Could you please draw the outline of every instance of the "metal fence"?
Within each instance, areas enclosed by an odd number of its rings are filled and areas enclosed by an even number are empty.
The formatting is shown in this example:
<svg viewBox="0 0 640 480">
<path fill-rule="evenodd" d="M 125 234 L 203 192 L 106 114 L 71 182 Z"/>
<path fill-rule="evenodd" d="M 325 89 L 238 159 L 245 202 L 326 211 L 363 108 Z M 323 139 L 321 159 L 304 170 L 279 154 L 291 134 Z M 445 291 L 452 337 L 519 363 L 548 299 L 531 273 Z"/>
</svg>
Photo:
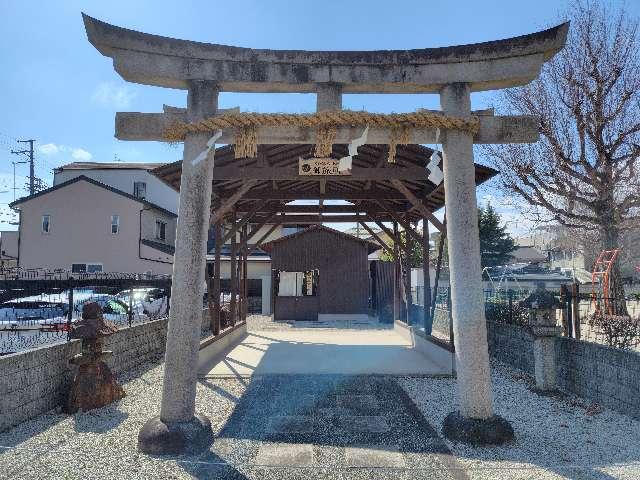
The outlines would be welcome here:
<svg viewBox="0 0 640 480">
<path fill-rule="evenodd" d="M 114 274 L 87 274 L 71 275 L 67 272 L 45 272 L 37 270 L 0 273 L 0 356 L 44 345 L 68 341 L 72 324 L 80 319 L 83 306 L 89 302 L 96 302 L 101 306 L 105 317 L 120 327 L 130 326 L 164 317 L 169 313 L 171 279 L 165 276 Z"/>
<path fill-rule="evenodd" d="M 558 304 L 556 311 L 557 325 L 562 327 L 562 336 L 619 348 L 640 350 L 640 294 L 629 288 L 624 297 L 606 297 L 589 292 L 580 292 L 579 285 L 564 285 L 555 293 Z M 488 321 L 523 326 L 528 326 L 533 312 L 521 302 L 533 292 L 527 289 L 484 290 L 485 315 Z M 449 287 L 439 287 L 436 297 L 436 308 L 448 310 L 450 291 Z M 415 300 L 423 298 L 420 289 L 413 291 Z"/>
</svg>

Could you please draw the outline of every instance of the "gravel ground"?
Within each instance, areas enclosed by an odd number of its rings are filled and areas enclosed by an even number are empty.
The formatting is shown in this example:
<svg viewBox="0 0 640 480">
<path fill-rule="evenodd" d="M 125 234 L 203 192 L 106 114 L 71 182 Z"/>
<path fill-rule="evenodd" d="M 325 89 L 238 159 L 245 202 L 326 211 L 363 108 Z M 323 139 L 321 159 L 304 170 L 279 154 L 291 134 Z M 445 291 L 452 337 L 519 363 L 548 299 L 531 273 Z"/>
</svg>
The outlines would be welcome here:
<svg viewBox="0 0 640 480">
<path fill-rule="evenodd" d="M 231 379 L 204 380 L 198 384 L 196 399 L 199 411 L 211 419 L 216 439 L 211 449 L 200 455 L 158 458 L 138 453 L 136 449 L 137 434 L 144 422 L 156 412 L 160 401 L 163 366 L 148 365 L 122 379 L 128 396 L 119 402 L 92 412 L 71 416 L 50 412 L 0 435 L 0 478 L 23 479 L 191 479 L 228 478 L 250 480 L 313 478 L 342 479 L 443 479 L 460 478 L 455 469 L 455 460 L 436 431 L 425 419 L 405 392 L 392 378 L 379 376 L 285 375 L 258 376 L 251 380 Z M 283 447 L 303 450 L 278 457 L 278 450 Z M 266 463 L 273 455 L 277 456 L 276 463 Z M 353 468 L 354 452 L 356 465 L 368 468 Z"/>
<path fill-rule="evenodd" d="M 572 396 L 542 396 L 531 391 L 533 381 L 531 377 L 497 362 L 492 362 L 492 379 L 497 413 L 510 420 L 516 433 L 515 443 L 506 446 L 490 448 L 474 448 L 461 444 L 446 442 L 471 479 L 636 479 L 640 478 L 640 422 Z M 455 379 L 432 379 L 406 378 L 398 380 L 432 425 L 441 426 L 445 416 L 454 409 Z"/>
<path fill-rule="evenodd" d="M 200 456 L 153 457 L 137 453 L 136 447 L 137 433 L 146 420 L 156 414 L 160 403 L 163 366 L 149 364 L 121 378 L 128 396 L 117 403 L 96 411 L 69 416 L 51 412 L 0 434 L 0 478 L 23 479 L 131 479 L 254 478 L 262 480 L 299 478 L 364 479 L 469 478 L 474 479 L 640 479 L 640 423 L 625 416 L 587 404 L 574 397 L 545 397 L 531 392 L 531 378 L 495 362 L 493 366 L 493 380 L 497 412 L 512 421 L 517 437 L 512 445 L 494 448 L 476 448 L 445 442 L 436 435 L 445 415 L 453 410 L 454 380 L 437 378 L 397 378 L 384 381 L 399 384 L 407 394 L 401 394 L 390 383 L 370 384 L 368 379 L 355 381 L 355 388 L 344 388 L 338 378 L 328 381 L 321 376 L 258 378 L 253 380 L 231 379 L 204 380 L 197 386 L 197 410 L 210 418 L 217 438 L 211 450 Z M 303 465 L 293 468 L 265 467 L 258 462 L 261 446 L 269 442 L 313 445 L 313 468 Z M 389 453 L 381 462 L 392 464 L 399 459 L 393 448 L 404 456 L 405 468 L 344 469 L 348 454 L 345 450 L 363 440 L 376 451 Z M 349 428 L 361 431 L 365 423 L 372 430 L 362 438 L 353 435 Z M 345 416 L 340 412 L 344 407 L 360 409 Z M 364 415 L 363 422 L 352 422 L 350 417 Z M 395 414 L 393 421 L 376 418 Z M 439 454 L 447 456 L 446 469 Z M 387 424 L 392 430 L 376 430 Z"/>
</svg>

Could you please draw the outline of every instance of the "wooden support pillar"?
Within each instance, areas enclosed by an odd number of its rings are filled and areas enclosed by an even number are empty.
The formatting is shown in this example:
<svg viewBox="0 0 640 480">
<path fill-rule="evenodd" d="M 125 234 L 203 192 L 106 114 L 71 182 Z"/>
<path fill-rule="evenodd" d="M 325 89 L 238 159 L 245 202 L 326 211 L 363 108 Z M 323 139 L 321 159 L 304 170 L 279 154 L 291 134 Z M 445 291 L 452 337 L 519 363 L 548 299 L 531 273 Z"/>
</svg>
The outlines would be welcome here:
<svg viewBox="0 0 640 480">
<path fill-rule="evenodd" d="M 397 239 L 398 239 L 398 227 L 397 222 L 393 222 L 393 233 L 394 243 L 393 247 L 394 255 L 394 272 L 393 276 L 394 280 L 393 289 L 393 297 L 394 301 L 393 310 L 394 321 L 400 319 L 399 291 L 398 277 L 399 263 L 399 247 Z"/>
<path fill-rule="evenodd" d="M 407 234 L 405 234 L 405 252 L 400 272 L 402 281 L 402 288 L 405 319 L 406 324 L 411 326 L 411 306 L 412 302 L 411 287 L 411 245 Z M 401 241 L 401 231 L 398 235 Z"/>
<path fill-rule="evenodd" d="M 220 314 L 220 253 L 222 246 L 222 226 L 220 222 L 216 222 L 214 225 L 215 247 L 213 271 L 213 291 L 214 323 L 213 334 L 218 335 L 221 329 Z"/>
<path fill-rule="evenodd" d="M 248 246 L 247 225 L 245 224 L 242 231 L 243 239 L 243 263 L 242 270 L 243 274 L 242 279 L 242 292 L 243 300 L 242 317 L 242 321 L 246 321 L 247 316 L 248 312 Z"/>
<path fill-rule="evenodd" d="M 446 241 L 446 216 L 444 220 L 445 229 L 441 232 L 439 242 L 436 262 L 436 266 L 434 283 L 434 287 L 432 295 L 431 312 L 430 317 L 433 319 L 435 315 L 435 310 L 437 302 L 438 289 L 443 257 L 444 249 L 444 245 Z"/>
<path fill-rule="evenodd" d="M 236 300 L 237 292 L 237 268 L 236 264 L 237 250 L 237 238 L 234 234 L 231 239 L 230 262 L 230 295 L 231 293 L 229 308 L 230 325 L 235 325 L 237 306 Z M 236 214 L 235 216 L 235 209 L 232 213 L 233 218 L 232 222 L 235 223 Z"/>
<path fill-rule="evenodd" d="M 432 328 L 432 319 L 430 315 L 431 309 L 431 296 L 430 273 L 429 242 L 429 234 L 428 221 L 425 216 L 423 219 L 422 246 L 423 272 L 423 319 L 425 334 L 431 334 Z"/>
</svg>

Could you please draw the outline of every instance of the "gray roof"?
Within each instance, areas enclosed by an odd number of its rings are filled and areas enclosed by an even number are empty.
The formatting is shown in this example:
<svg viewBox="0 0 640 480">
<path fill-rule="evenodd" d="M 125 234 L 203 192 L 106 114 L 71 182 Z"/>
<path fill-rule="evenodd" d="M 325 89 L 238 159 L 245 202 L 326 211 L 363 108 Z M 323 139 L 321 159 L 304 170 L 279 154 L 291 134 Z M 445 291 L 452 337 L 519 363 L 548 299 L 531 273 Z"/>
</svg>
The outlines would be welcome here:
<svg viewBox="0 0 640 480">
<path fill-rule="evenodd" d="M 119 195 L 140 203 L 148 207 L 162 212 L 173 217 L 177 217 L 177 214 L 163 208 L 156 204 L 140 198 L 108 185 L 83 175 L 81 175 L 72 179 L 36 193 L 35 194 L 20 198 L 9 204 L 10 207 L 13 208 L 23 203 L 30 201 L 35 198 L 46 195 L 55 191 L 76 183 L 80 181 L 85 181 L 101 188 L 103 188 Z"/>
<path fill-rule="evenodd" d="M 55 169 L 56 173 L 65 170 L 105 170 L 109 169 L 116 170 L 129 170 L 133 169 L 138 170 L 144 170 L 148 171 L 162 166 L 166 164 L 166 162 L 158 162 L 156 163 L 146 162 L 80 162 L 74 162 L 61 166 Z"/>
</svg>

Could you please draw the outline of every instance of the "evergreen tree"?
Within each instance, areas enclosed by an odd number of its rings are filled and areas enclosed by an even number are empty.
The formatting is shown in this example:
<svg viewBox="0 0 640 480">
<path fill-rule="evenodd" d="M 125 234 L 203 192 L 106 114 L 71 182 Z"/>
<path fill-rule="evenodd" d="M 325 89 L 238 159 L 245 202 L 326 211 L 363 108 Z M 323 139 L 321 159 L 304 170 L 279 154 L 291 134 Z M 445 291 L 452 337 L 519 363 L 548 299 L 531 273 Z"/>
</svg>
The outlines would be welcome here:
<svg viewBox="0 0 640 480">
<path fill-rule="evenodd" d="M 484 209 L 479 209 L 478 214 L 481 260 L 482 267 L 488 267 L 507 264 L 512 257 L 511 253 L 516 249 L 515 241 L 506 231 L 506 227 L 500 225 L 500 216 L 489 203 Z"/>
<path fill-rule="evenodd" d="M 506 227 L 500 225 L 501 221 L 500 216 L 489 203 L 485 209 L 478 209 L 478 220 L 480 241 L 481 261 L 482 267 L 501 265 L 506 264 L 512 258 L 511 253 L 517 248 L 513 239 L 506 231 Z M 435 248 L 431 256 L 432 263 L 436 263 L 437 251 L 441 235 L 439 231 L 431 235 Z M 448 250 L 446 241 L 443 250 L 443 267 L 448 266 Z"/>
</svg>

